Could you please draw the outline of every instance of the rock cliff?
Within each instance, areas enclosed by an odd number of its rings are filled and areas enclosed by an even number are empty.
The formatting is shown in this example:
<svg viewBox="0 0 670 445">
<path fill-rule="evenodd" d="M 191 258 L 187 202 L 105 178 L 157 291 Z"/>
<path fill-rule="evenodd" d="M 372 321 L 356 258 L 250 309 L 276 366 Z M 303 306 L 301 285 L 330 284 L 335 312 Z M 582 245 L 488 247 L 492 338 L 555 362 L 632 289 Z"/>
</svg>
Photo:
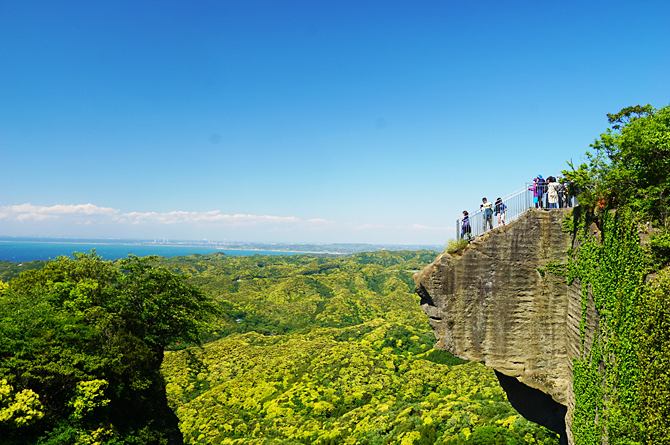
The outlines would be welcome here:
<svg viewBox="0 0 670 445">
<path fill-rule="evenodd" d="M 508 226 L 496 229 L 470 243 L 459 255 L 443 253 L 430 265 L 415 274 L 416 292 L 420 295 L 422 308 L 428 316 L 437 339 L 436 348 L 446 350 L 463 359 L 480 362 L 494 369 L 513 406 L 525 417 L 561 434 L 561 443 L 573 443 L 569 425 L 570 413 L 574 406 L 572 387 L 572 358 L 579 356 L 581 343 L 579 325 L 582 318 L 581 292 L 579 283 L 568 286 L 563 278 L 548 272 L 547 264 L 567 262 L 566 252 L 572 245 L 572 234 L 564 232 L 562 223 L 570 209 L 558 209 L 550 211 L 530 211 Z M 587 336 L 592 334 L 597 322 L 595 310 L 590 310 L 587 319 Z"/>
</svg>

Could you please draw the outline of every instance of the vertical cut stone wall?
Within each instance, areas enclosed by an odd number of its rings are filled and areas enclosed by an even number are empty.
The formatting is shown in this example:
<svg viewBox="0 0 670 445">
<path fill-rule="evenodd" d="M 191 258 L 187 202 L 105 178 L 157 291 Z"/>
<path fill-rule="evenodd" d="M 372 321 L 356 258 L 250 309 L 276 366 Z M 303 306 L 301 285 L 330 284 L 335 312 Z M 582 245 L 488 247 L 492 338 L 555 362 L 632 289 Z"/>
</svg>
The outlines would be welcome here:
<svg viewBox="0 0 670 445">
<path fill-rule="evenodd" d="M 462 253 L 454 255 L 443 253 L 431 264 L 415 274 L 414 279 L 424 312 L 428 315 L 437 340 L 436 348 L 446 350 L 463 359 L 481 362 L 495 370 L 513 405 L 525 417 L 561 434 L 563 443 L 573 443 L 565 424 L 574 405 L 572 390 L 572 358 L 578 356 L 581 344 L 579 328 L 581 317 L 581 286 L 575 282 L 569 288 L 563 277 L 555 276 L 545 269 L 548 263 L 566 263 L 568 250 L 573 242 L 572 234 L 563 231 L 563 221 L 571 209 L 557 209 L 550 211 L 531 211 L 507 226 L 494 230 L 472 242 Z M 593 333 L 597 324 L 597 315 L 593 309 L 587 331 Z"/>
</svg>

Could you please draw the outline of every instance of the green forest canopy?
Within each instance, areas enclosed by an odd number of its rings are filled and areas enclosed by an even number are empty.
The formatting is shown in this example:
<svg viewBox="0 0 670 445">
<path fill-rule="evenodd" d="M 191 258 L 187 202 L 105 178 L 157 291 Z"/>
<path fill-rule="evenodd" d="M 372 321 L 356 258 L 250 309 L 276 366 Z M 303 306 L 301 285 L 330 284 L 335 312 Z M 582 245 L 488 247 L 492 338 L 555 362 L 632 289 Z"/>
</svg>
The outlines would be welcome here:
<svg viewBox="0 0 670 445">
<path fill-rule="evenodd" d="M 178 422 L 186 443 L 481 443 L 557 443 L 556 435 L 520 417 L 509 405 L 493 374 L 480 364 L 465 363 L 442 351 L 431 350 L 434 338 L 413 291 L 412 274 L 434 259 L 436 252 L 379 252 L 331 258 L 304 255 L 233 257 L 217 254 L 154 260 L 130 259 L 115 265 L 87 255 L 64 259 L 12 282 L 12 289 L 1 296 L 25 294 L 43 296 L 51 317 L 48 339 L 27 335 L 36 351 L 49 350 L 40 366 L 57 361 L 59 349 L 82 353 L 81 361 L 71 360 L 57 366 L 60 372 L 48 378 L 66 380 L 69 389 L 54 404 L 60 411 L 49 411 L 46 402 L 54 388 L 17 377 L 22 369 L 31 369 L 29 363 L 3 360 L 0 379 L 8 377 L 1 409 L 13 413 L 4 423 L 11 426 L 13 443 L 56 443 L 73 442 L 179 443 L 174 428 Z M 128 298 L 133 293 L 155 290 L 160 280 L 123 277 L 140 273 L 127 266 L 140 262 L 143 276 L 170 278 L 179 295 L 200 301 L 199 322 L 190 327 L 187 335 L 172 335 L 169 330 L 128 335 L 120 346 L 110 349 L 101 341 L 73 342 L 72 325 L 93 339 L 107 335 L 98 320 L 121 316 L 105 303 L 108 297 L 82 298 L 78 294 Z M 13 338 L 16 314 L 7 307 L 0 325 L 4 338 Z M 116 416 L 133 401 L 132 422 Z M 159 375 L 153 366 L 162 358 L 159 345 L 168 349 Z M 207 343 L 201 348 L 196 346 L 196 329 Z M 216 301 L 216 309 L 208 305 L 203 294 Z M 84 311 L 102 314 L 87 321 Z M 180 313 L 178 300 L 168 311 Z M 160 308 L 160 297 L 151 308 Z M 6 343 L 16 351 L 18 343 Z"/>
<path fill-rule="evenodd" d="M 0 423 L 3 427 L 3 444 L 41 443 L 48 444 L 79 443 L 181 443 L 176 419 L 165 403 L 165 386 L 160 370 L 166 345 L 175 341 L 197 342 L 201 323 L 218 312 L 218 307 L 197 288 L 184 282 L 186 278 L 152 266 L 152 258 L 130 257 L 115 264 L 101 259 L 93 253 L 58 258 L 41 269 L 25 272 L 0 294 Z"/>
</svg>

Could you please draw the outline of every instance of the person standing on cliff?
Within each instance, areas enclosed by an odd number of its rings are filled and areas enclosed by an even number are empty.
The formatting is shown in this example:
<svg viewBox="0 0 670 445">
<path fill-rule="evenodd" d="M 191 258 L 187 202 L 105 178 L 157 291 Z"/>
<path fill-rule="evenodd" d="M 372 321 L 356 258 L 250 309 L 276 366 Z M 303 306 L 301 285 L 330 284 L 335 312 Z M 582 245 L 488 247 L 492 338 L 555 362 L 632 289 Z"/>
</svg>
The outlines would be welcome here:
<svg viewBox="0 0 670 445">
<path fill-rule="evenodd" d="M 480 210 L 482 211 L 483 217 L 483 231 L 486 232 L 487 222 L 491 230 L 493 229 L 492 218 L 493 212 L 492 207 L 492 203 L 487 201 L 487 197 L 484 197 L 480 206 Z"/>
<path fill-rule="evenodd" d="M 558 193 L 558 187 L 559 185 L 554 177 L 551 176 L 547 178 L 548 184 L 547 189 L 548 187 L 547 195 L 548 209 L 553 209 L 558 207 L 559 196 Z"/>
<path fill-rule="evenodd" d="M 577 187 L 574 181 L 575 180 L 568 180 L 566 177 L 565 184 L 566 196 L 566 200 L 567 204 L 566 207 L 572 207 L 573 205 L 573 198 L 578 192 Z"/>
<path fill-rule="evenodd" d="M 496 201 L 494 205 L 494 214 L 498 216 L 498 227 L 502 225 L 504 226 L 505 224 L 505 215 L 507 207 L 503 202 L 503 200 L 499 197 Z"/>
<path fill-rule="evenodd" d="M 546 180 L 541 176 L 543 175 L 538 175 L 537 177 L 538 181 L 536 186 L 539 206 L 540 208 L 544 208 L 545 206 L 543 200 L 544 195 L 546 195 L 547 188 L 547 184 Z"/>
<path fill-rule="evenodd" d="M 558 194 L 558 208 L 563 208 L 568 206 L 565 205 L 566 201 L 566 190 L 564 185 L 564 181 L 561 175 L 558 175 L 556 181 L 558 184 L 557 188 Z"/>
<path fill-rule="evenodd" d="M 471 238 L 471 229 L 468 212 L 464 210 L 461 225 L 461 239 L 464 239 L 465 235 L 467 234 L 469 241 Z"/>
<path fill-rule="evenodd" d="M 533 192 L 533 202 L 535 206 L 535 210 L 541 207 L 541 195 L 542 193 L 538 184 L 539 180 L 539 178 L 537 177 L 533 179 L 533 184 L 527 189 Z"/>
</svg>

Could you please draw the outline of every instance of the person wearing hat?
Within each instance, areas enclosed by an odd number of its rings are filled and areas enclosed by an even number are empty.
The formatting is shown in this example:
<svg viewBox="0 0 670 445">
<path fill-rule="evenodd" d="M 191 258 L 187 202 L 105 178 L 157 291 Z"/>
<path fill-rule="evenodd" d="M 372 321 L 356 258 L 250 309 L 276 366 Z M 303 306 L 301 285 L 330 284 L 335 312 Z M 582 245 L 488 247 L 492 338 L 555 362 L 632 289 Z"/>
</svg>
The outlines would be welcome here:
<svg viewBox="0 0 670 445">
<path fill-rule="evenodd" d="M 533 202 L 536 209 L 542 208 L 542 194 L 543 196 L 542 186 L 540 186 L 540 180 L 541 178 L 538 174 L 538 177 L 534 178 L 533 183 L 528 189 L 533 192 Z"/>
</svg>

